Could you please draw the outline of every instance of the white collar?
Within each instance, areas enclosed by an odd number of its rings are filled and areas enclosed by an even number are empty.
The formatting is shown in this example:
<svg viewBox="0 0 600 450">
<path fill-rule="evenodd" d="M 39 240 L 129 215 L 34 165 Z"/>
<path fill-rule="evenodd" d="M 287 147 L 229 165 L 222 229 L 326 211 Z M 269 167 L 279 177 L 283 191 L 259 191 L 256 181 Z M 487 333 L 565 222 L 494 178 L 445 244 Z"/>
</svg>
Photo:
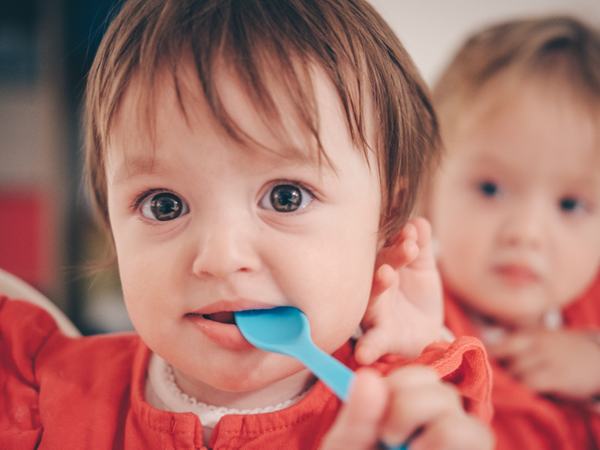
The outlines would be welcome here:
<svg viewBox="0 0 600 450">
<path fill-rule="evenodd" d="M 176 383 L 173 369 L 166 361 L 152 352 L 149 363 L 145 393 L 146 400 L 152 405 L 160 409 L 175 412 L 191 412 L 199 418 L 204 428 L 214 428 L 221 418 L 226 415 L 235 414 L 245 415 L 267 413 L 284 409 L 300 401 L 305 395 L 307 390 L 290 399 L 274 405 L 261 408 L 245 409 L 238 409 L 206 404 L 183 392 Z"/>
<path fill-rule="evenodd" d="M 469 314 L 472 322 L 480 332 L 482 341 L 486 344 L 496 344 L 505 337 L 508 332 L 504 326 L 497 324 L 493 324 L 486 321 L 480 316 L 476 314 Z M 543 314 L 542 321 L 542 327 L 547 330 L 558 330 L 562 328 L 563 324 L 563 319 L 561 311 L 558 309 L 552 309 Z"/>
</svg>

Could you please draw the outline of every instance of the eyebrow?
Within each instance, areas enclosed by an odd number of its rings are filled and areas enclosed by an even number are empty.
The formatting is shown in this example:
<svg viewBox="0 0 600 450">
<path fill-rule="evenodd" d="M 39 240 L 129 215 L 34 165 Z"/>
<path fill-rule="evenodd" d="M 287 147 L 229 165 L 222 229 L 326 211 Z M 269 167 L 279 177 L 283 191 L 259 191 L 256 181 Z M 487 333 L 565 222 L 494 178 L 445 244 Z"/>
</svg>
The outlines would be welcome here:
<svg viewBox="0 0 600 450">
<path fill-rule="evenodd" d="M 135 158 L 125 158 L 124 162 L 120 166 L 117 171 L 113 181 L 116 183 L 122 182 L 128 179 L 145 174 L 156 174 L 164 171 L 163 166 L 156 158 L 140 157 Z"/>
</svg>

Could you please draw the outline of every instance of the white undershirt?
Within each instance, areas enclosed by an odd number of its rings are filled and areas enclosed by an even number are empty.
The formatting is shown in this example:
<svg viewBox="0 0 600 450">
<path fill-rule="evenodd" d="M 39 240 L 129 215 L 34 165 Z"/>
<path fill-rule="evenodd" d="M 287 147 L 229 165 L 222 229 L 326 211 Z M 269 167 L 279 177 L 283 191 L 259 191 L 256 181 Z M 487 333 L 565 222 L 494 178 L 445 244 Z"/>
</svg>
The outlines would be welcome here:
<svg viewBox="0 0 600 450">
<path fill-rule="evenodd" d="M 284 409 L 300 401 L 306 393 L 305 391 L 286 401 L 267 407 L 248 409 L 238 409 L 206 404 L 183 392 L 176 383 L 172 367 L 161 357 L 153 353 L 150 358 L 145 389 L 145 398 L 148 403 L 159 409 L 174 412 L 188 412 L 196 414 L 203 426 L 205 444 L 208 442 L 213 429 L 222 417 L 229 414 L 237 414 L 246 415 L 272 412 Z"/>
<path fill-rule="evenodd" d="M 479 316 L 475 314 L 471 314 L 470 317 L 472 323 L 477 327 L 481 334 L 481 340 L 486 344 L 497 344 L 506 336 L 508 332 L 506 328 L 501 325 L 489 323 L 484 320 Z M 542 318 L 542 327 L 547 330 L 560 330 L 563 326 L 563 320 L 561 311 L 557 309 L 552 309 L 545 313 Z"/>
</svg>

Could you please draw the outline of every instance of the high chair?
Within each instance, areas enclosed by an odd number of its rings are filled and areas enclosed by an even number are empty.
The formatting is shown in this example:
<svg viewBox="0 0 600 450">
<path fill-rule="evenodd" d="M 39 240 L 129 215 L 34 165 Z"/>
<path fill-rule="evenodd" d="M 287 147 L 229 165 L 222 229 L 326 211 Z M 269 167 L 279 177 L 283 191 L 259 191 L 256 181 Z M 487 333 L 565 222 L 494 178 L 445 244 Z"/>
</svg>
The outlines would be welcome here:
<svg viewBox="0 0 600 450">
<path fill-rule="evenodd" d="M 0 293 L 15 299 L 24 300 L 32 303 L 46 310 L 55 320 L 59 327 L 65 335 L 74 337 L 82 335 L 79 331 L 66 315 L 52 302 L 45 296 L 23 280 L 8 272 L 0 269 Z"/>
</svg>

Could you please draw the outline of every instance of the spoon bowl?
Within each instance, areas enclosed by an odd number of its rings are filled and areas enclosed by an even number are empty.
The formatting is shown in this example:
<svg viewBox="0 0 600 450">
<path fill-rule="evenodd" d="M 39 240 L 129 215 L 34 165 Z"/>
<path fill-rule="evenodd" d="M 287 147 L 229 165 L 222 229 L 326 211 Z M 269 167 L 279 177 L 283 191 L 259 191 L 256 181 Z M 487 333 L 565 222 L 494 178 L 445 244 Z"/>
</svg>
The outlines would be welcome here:
<svg viewBox="0 0 600 450">
<path fill-rule="evenodd" d="M 293 357 L 302 363 L 343 401 L 347 400 L 351 383 L 354 377 L 353 372 L 339 361 L 316 346 L 312 340 L 310 332 L 310 324 L 305 314 L 298 308 L 287 306 L 268 309 L 238 311 L 234 313 L 236 323 L 242 334 L 253 346 L 262 350 L 278 353 Z M 406 443 L 395 447 L 384 446 L 390 450 L 408 450 Z"/>
</svg>

